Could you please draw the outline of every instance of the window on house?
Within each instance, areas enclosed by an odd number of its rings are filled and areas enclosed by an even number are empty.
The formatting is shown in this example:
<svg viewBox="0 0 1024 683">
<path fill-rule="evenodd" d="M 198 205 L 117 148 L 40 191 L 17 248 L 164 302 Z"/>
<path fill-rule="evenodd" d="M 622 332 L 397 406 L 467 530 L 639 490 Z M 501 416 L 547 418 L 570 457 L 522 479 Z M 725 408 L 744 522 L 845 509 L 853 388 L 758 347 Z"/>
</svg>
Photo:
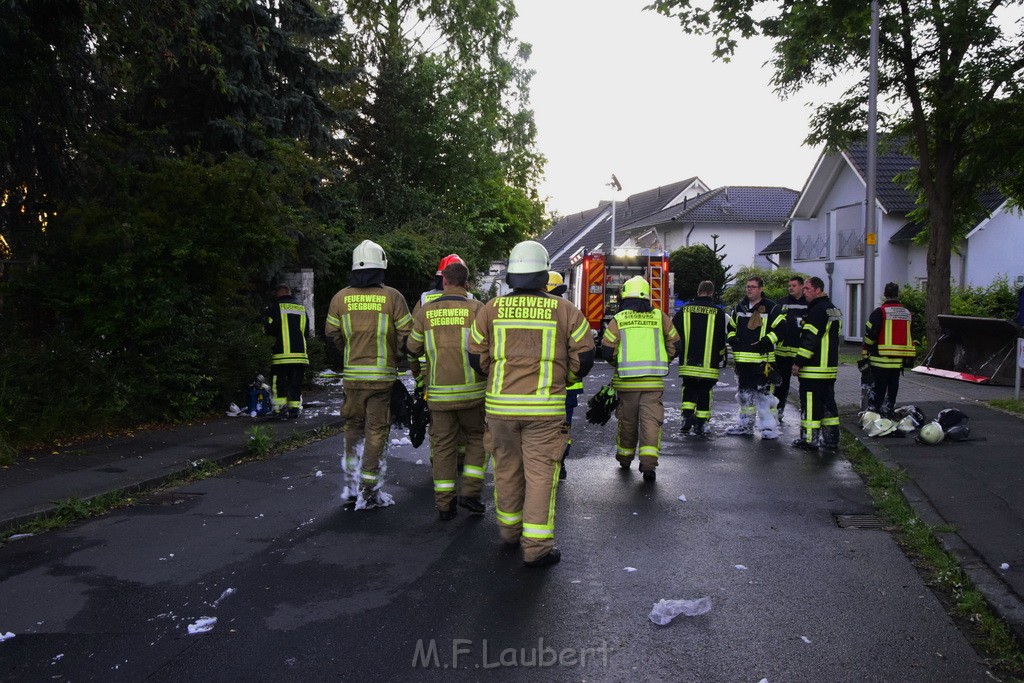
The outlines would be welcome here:
<svg viewBox="0 0 1024 683">
<path fill-rule="evenodd" d="M 755 255 L 755 265 L 760 268 L 771 269 L 773 266 L 766 256 L 759 253 L 769 245 L 772 241 L 772 232 L 769 230 L 755 230 L 755 247 L 754 251 Z"/>
<path fill-rule="evenodd" d="M 863 281 L 848 281 L 846 287 L 846 300 L 844 332 L 844 339 L 851 341 L 861 341 L 864 323 L 862 310 L 863 300 Z"/>
</svg>

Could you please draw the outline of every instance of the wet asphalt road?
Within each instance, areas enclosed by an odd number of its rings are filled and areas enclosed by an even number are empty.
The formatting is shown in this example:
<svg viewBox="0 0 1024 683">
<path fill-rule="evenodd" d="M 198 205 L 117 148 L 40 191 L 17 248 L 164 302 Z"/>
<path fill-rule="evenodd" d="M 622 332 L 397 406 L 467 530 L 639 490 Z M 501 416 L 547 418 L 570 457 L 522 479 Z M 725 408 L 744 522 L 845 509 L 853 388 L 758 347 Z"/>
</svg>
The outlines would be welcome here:
<svg viewBox="0 0 1024 683">
<path fill-rule="evenodd" d="M 0 546 L 0 632 L 16 635 L 0 643 L 0 680 L 343 680 L 762 681 L 988 681 L 985 666 L 885 530 L 840 530 L 832 515 L 871 513 L 865 487 L 842 458 L 798 452 L 788 446 L 796 427 L 789 423 L 780 442 L 719 435 L 703 440 L 678 436 L 678 387 L 674 381 L 666 392 L 667 420 L 657 483 L 643 484 L 635 467 L 626 473 L 614 461 L 614 421 L 601 428 L 584 422 L 585 405 L 577 410 L 568 480 L 559 488 L 556 538 L 564 556 L 560 565 L 540 570 L 521 567 L 518 555 L 500 546 L 490 501 L 486 517 L 436 521 L 425 447 L 392 446 L 386 488 L 398 502 L 388 509 L 354 512 L 339 502 L 338 437 L 180 489 L 188 499 L 177 505 L 139 505 L 63 530 Z M 705 597 L 712 598 L 711 612 L 656 627 L 647 617 L 656 600 Z M 731 387 L 719 388 L 714 411 L 726 417 L 735 409 Z M 603 364 L 587 382 L 587 396 L 608 380 Z M 203 617 L 217 618 L 210 631 L 189 635 Z"/>
</svg>

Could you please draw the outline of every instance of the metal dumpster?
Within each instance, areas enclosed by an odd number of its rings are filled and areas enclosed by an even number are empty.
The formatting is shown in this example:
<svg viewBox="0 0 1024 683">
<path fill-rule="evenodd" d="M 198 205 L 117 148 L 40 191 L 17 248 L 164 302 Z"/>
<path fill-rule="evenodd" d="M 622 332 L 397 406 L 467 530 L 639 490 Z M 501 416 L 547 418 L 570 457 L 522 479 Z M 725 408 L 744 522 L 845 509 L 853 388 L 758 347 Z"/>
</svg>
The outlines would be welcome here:
<svg viewBox="0 0 1024 683">
<path fill-rule="evenodd" d="M 1021 327 L 1011 320 L 965 316 L 938 315 L 941 333 L 937 342 L 932 345 L 922 365 L 912 368 L 914 372 L 946 377 L 970 382 L 1003 386 L 1013 386 L 1015 382 L 1015 368 L 1017 340 L 1021 335 Z"/>
</svg>

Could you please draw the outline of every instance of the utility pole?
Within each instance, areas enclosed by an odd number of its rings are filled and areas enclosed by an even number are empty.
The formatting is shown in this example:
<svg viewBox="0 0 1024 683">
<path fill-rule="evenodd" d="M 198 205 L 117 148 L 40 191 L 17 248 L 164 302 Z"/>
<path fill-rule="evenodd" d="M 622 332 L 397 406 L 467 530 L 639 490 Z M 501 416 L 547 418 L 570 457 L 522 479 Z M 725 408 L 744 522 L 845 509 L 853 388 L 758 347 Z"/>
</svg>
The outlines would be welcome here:
<svg viewBox="0 0 1024 683">
<path fill-rule="evenodd" d="M 874 309 L 875 291 L 875 260 L 877 240 L 876 182 L 877 170 L 877 104 L 878 70 L 879 14 L 878 0 L 871 0 L 871 22 L 869 48 L 869 96 L 868 101 L 866 191 L 865 214 L 864 284 L 861 306 L 861 328 Z M 857 330 L 858 336 L 863 330 Z"/>
</svg>

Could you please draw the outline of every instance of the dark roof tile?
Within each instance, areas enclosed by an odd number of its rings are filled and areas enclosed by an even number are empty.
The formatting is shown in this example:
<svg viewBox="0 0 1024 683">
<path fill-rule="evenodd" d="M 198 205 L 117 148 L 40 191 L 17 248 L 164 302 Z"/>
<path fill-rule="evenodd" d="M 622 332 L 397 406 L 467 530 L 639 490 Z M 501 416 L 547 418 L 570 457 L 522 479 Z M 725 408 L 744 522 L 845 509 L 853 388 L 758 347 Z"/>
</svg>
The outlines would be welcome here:
<svg viewBox="0 0 1024 683">
<path fill-rule="evenodd" d="M 787 227 L 779 236 L 772 241 L 769 245 L 759 252 L 759 255 L 773 254 L 790 253 L 792 248 L 791 243 L 791 237 L 792 233 L 791 228 Z"/>
</svg>

